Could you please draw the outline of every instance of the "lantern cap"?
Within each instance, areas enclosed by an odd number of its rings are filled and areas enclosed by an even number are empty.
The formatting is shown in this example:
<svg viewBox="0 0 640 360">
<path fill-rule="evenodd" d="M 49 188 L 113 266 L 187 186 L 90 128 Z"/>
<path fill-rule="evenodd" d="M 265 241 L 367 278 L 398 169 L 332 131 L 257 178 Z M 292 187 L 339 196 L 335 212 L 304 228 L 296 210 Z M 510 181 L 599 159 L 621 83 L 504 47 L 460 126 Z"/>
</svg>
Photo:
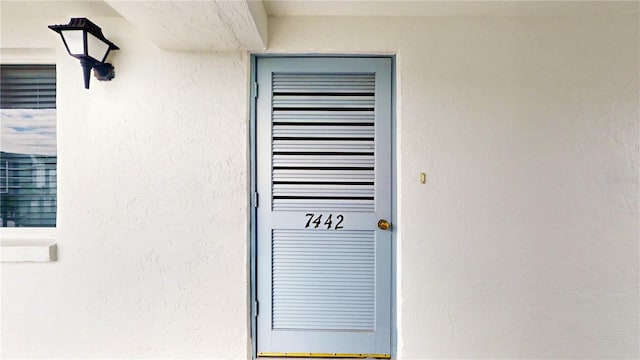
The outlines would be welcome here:
<svg viewBox="0 0 640 360">
<path fill-rule="evenodd" d="M 95 24 L 86 18 L 71 18 L 69 24 L 63 25 L 49 25 L 48 27 L 55 32 L 60 33 L 65 30 L 82 30 L 86 31 L 90 33 L 102 41 L 109 45 L 109 50 L 119 50 L 119 47 L 104 37 L 100 27 Z"/>
</svg>

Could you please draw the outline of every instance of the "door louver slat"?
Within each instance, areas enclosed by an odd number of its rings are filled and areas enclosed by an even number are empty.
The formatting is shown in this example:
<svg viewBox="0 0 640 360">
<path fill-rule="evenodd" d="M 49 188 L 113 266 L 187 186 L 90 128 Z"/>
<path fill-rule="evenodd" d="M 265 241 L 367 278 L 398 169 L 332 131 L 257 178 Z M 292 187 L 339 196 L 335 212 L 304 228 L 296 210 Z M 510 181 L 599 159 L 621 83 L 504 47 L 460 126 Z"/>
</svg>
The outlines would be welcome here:
<svg viewBox="0 0 640 360">
<path fill-rule="evenodd" d="M 358 137 L 373 138 L 374 134 L 374 130 L 373 125 L 369 126 L 333 126 L 329 125 L 311 126 L 303 126 L 303 124 L 287 125 L 281 125 L 275 124 L 273 130 L 273 136 L 277 138 L 280 137 L 332 137 L 338 139 L 345 137 Z"/>
<path fill-rule="evenodd" d="M 374 211 L 375 184 L 374 179 L 375 150 L 374 136 L 375 76 L 371 74 L 276 74 L 272 77 L 272 178 L 273 184 L 272 209 L 283 211 L 291 210 L 346 211 Z"/>
<path fill-rule="evenodd" d="M 372 152 L 374 149 L 374 140 L 358 141 L 341 141 L 319 140 L 275 140 L 273 143 L 273 152 L 292 151 L 304 151 L 310 154 L 321 152 L 333 151 L 334 152 Z"/>
<path fill-rule="evenodd" d="M 342 153 L 338 152 L 330 153 L 320 153 L 321 155 L 302 153 L 290 152 L 274 152 L 273 161 L 273 166 L 278 167 L 284 167 L 299 166 L 308 164 L 310 160 L 318 166 L 329 167 L 338 167 L 347 165 L 351 167 L 359 165 L 365 167 L 374 167 L 374 158 L 373 153 L 364 153 L 357 155 L 351 155 L 354 153 Z"/>
<path fill-rule="evenodd" d="M 310 124 L 318 123 L 325 124 L 335 124 L 339 125 L 346 124 L 356 124 L 369 125 L 373 126 L 374 122 L 374 117 L 372 112 L 368 111 L 346 111 L 334 110 L 330 111 L 326 110 L 295 110 L 288 109 L 284 110 L 273 110 L 273 119 L 274 125 L 277 125 L 285 123 Z M 345 117 L 349 117 L 349 122 L 345 122 Z"/>
</svg>

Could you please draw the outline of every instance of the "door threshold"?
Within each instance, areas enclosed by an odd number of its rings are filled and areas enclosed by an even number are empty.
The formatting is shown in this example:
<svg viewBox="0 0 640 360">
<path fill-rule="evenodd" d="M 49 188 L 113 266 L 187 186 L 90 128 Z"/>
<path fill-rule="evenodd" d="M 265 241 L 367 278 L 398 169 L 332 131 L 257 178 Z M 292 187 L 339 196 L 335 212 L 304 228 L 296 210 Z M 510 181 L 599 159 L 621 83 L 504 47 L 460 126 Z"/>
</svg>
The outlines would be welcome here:
<svg viewBox="0 0 640 360">
<path fill-rule="evenodd" d="M 392 357 L 388 354 L 359 354 L 323 353 L 259 353 L 257 359 L 264 360 L 289 360 L 293 358 L 304 358 L 318 360 L 328 359 L 332 360 L 347 359 L 389 359 Z"/>
</svg>

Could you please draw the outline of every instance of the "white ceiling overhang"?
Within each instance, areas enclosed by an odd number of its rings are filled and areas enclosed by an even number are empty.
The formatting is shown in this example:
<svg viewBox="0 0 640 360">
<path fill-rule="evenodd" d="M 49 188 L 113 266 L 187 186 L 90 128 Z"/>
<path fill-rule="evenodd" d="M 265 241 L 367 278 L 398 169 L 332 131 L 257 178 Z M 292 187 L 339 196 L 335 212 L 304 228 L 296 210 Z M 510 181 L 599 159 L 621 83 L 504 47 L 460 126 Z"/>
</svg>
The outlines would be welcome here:
<svg viewBox="0 0 640 360">
<path fill-rule="evenodd" d="M 499 1 L 464 0 L 198 0 L 105 0 L 105 2 L 129 21 L 161 48 L 171 50 L 203 51 L 262 50 L 268 47 L 268 16 L 560 16 L 593 15 L 638 11 L 638 1 L 541 1 L 521 0 Z"/>
<path fill-rule="evenodd" d="M 637 13 L 638 9 L 638 1 L 596 1 L 562 0 L 549 1 L 539 0 L 264 0 L 264 5 L 269 16 L 383 16 L 406 17 L 461 16 L 576 16 L 601 15 L 630 12 Z"/>
<path fill-rule="evenodd" d="M 27 19 L 50 23 L 65 23 L 71 17 L 122 16 L 162 49 L 178 51 L 233 51 L 237 50 L 260 51 L 268 48 L 268 17 L 289 16 L 391 16 L 397 17 L 414 16 L 428 17 L 444 16 L 605 16 L 609 14 L 630 13 L 638 14 L 640 6 L 639 1 L 531 1 L 523 0 L 499 1 L 453 0 L 449 1 L 435 0 L 222 0 L 70 0 L 24 1 L 0 0 L 2 24 L 3 31 L 9 26 L 19 26 L 21 31 L 33 31 L 27 28 Z M 48 32 L 45 26 L 39 32 Z"/>
<path fill-rule="evenodd" d="M 246 50 L 261 50 L 267 48 L 267 15 L 261 1 L 239 0 L 235 1 L 221 0 L 195 1 L 154 1 L 150 0 L 140 1 L 129 1 L 107 0 L 106 3 L 119 13 L 162 49 L 181 51 L 228 51 L 241 49 Z"/>
</svg>

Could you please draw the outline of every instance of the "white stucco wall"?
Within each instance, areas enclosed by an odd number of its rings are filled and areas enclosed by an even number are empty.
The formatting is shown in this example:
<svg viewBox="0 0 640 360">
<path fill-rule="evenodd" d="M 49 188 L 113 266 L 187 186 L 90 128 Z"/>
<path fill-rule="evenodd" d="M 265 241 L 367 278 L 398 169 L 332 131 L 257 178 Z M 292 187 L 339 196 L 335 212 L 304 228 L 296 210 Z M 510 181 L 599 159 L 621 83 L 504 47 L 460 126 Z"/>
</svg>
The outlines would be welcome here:
<svg viewBox="0 0 640 360">
<path fill-rule="evenodd" d="M 270 18 L 270 51 L 277 53 L 397 53 L 398 243 L 399 358 L 635 358 L 639 357 L 638 289 L 638 147 L 639 21 L 636 14 L 594 17 L 295 18 Z M 110 84 L 92 80 L 91 91 L 83 90 L 79 63 L 63 53 L 56 34 L 25 36 L 18 23 L 2 22 L 2 47 L 54 46 L 58 49 L 59 226 L 57 238 L 59 261 L 50 264 L 1 264 L 1 357 L 82 358 L 248 358 L 248 273 L 248 57 L 245 53 L 206 54 L 162 52 L 124 21 L 116 18 L 95 18 L 111 39 L 123 49 L 110 58 L 118 75 Z M 419 172 L 427 172 L 427 184 L 419 185 Z"/>
<path fill-rule="evenodd" d="M 80 64 L 63 51 L 58 35 L 48 30 L 41 35 L 58 50 L 58 128 L 59 188 L 57 241 L 59 261 L 46 264 L 2 264 L 1 354 L 3 358 L 123 358 L 246 358 L 248 353 L 248 230 L 247 212 L 248 190 L 248 56 L 242 53 L 214 54 L 172 53 L 159 50 L 122 19 L 93 18 L 121 49 L 109 57 L 116 69 L 116 78 L 108 84 L 92 78 L 90 91 L 83 88 Z"/>
<path fill-rule="evenodd" d="M 270 23 L 270 45 L 273 52 L 397 52 L 399 220 L 399 355 L 404 358 L 635 358 L 639 357 L 638 288 L 638 159 L 639 21 L 636 13 L 624 16 L 582 17 L 503 17 L 360 19 L 318 18 L 278 18 Z M 419 172 L 427 172 L 427 185 L 419 184 Z"/>
</svg>

